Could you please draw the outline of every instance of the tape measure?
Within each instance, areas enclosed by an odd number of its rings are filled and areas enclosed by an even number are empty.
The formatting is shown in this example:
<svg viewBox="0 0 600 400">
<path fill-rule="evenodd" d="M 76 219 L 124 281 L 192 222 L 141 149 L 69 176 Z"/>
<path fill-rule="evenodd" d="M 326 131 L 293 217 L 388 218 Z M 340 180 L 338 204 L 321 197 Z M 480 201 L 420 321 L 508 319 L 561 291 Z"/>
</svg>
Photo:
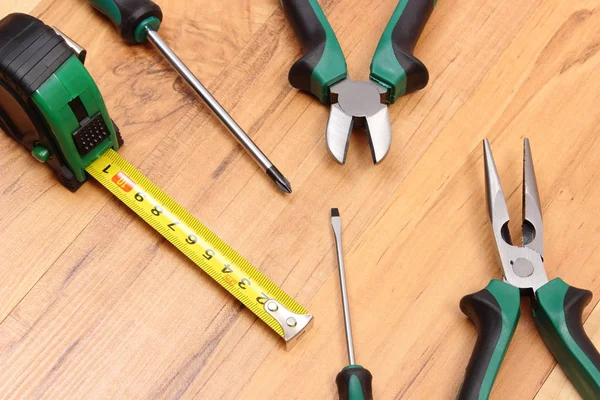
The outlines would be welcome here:
<svg viewBox="0 0 600 400">
<path fill-rule="evenodd" d="M 85 170 L 182 252 L 197 265 L 259 317 L 288 342 L 301 332 L 311 321 L 312 317 L 306 310 L 207 228 L 113 150 L 109 150 L 104 153 Z"/>
<path fill-rule="evenodd" d="M 45 163 L 52 168 L 62 184 L 74 192 L 87 180 L 87 174 L 92 176 L 262 320 L 286 341 L 289 349 L 311 325 L 314 318 L 300 305 L 119 155 L 116 151 L 123 143 L 119 130 L 109 117 L 99 89 L 83 65 L 85 51 L 62 33 L 25 14 L 11 14 L 0 21 L 0 127 L 14 139 L 27 148 L 38 161 Z"/>
</svg>

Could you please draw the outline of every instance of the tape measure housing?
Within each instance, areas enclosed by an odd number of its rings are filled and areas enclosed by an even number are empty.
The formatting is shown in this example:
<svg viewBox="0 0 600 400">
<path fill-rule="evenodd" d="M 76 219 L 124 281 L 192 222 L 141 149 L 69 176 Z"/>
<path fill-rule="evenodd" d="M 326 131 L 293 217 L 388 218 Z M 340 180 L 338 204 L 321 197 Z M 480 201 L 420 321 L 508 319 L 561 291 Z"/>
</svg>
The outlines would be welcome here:
<svg viewBox="0 0 600 400">
<path fill-rule="evenodd" d="M 72 191 L 76 190 L 88 179 L 84 169 L 108 148 L 118 149 L 123 142 L 118 130 L 110 118 L 98 88 L 75 52 L 60 35 L 37 19 L 25 14 L 12 14 L 0 20 L 0 125 L 11 137 L 33 153 L 34 157 L 52 168 L 60 182 Z M 74 135 L 87 130 L 87 134 L 79 136 L 80 141 L 85 136 L 85 145 L 78 147 Z M 96 134 L 96 130 L 102 130 L 103 135 Z"/>
</svg>

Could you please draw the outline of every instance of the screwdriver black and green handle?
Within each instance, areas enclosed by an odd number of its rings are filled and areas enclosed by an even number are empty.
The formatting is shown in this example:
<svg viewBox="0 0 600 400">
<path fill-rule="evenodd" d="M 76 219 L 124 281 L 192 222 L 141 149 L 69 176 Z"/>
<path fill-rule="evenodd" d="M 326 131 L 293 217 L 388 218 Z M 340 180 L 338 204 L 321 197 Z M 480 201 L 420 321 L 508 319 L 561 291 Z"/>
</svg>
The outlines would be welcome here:
<svg viewBox="0 0 600 400">
<path fill-rule="evenodd" d="M 536 326 L 543 340 L 575 387 L 584 399 L 600 399 L 600 355 L 583 328 L 582 312 L 593 296 L 591 292 L 570 286 L 557 277 L 539 288 L 532 299 L 532 311 Z M 493 279 L 484 290 L 464 297 L 460 304 L 462 310 L 476 326 L 478 336 L 476 344 L 466 371 L 465 379 L 458 395 L 459 400 L 479 400 L 488 398 L 500 367 L 517 325 L 520 313 L 520 290 L 510 284 Z"/>
<path fill-rule="evenodd" d="M 412 54 L 415 46 L 432 12 L 437 0 L 400 0 L 384 31 L 372 61 L 370 78 L 388 89 L 387 102 L 392 104 L 403 95 L 421 89 L 427 85 L 429 77 L 427 67 Z M 285 13 L 302 45 L 304 55 L 294 63 L 289 74 L 289 81 L 295 88 L 312 93 L 323 103 L 329 103 L 329 87 L 346 78 L 348 74 L 344 55 L 334 32 L 317 0 L 280 0 Z"/>
<path fill-rule="evenodd" d="M 107 16 L 117 28 L 123 38 L 127 43 L 134 44 L 146 42 L 147 37 L 147 27 L 157 32 L 163 19 L 162 11 L 159 6 L 150 0 L 87 0 L 92 6 Z"/>
<path fill-rule="evenodd" d="M 336 377 L 336 383 L 338 390 L 339 400 L 373 400 L 372 391 L 372 374 L 366 369 L 359 365 L 350 365 L 341 370 Z"/>
</svg>

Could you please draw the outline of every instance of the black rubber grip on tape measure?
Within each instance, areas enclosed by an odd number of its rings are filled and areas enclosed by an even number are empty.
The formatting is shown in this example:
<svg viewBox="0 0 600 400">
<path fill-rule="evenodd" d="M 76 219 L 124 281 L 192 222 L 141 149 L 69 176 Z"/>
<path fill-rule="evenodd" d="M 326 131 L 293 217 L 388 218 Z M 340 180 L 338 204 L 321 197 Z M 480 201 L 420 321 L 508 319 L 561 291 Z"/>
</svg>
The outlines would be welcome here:
<svg viewBox="0 0 600 400">
<path fill-rule="evenodd" d="M 54 30 L 35 18 L 25 14 L 16 13 L 8 16 L 0 21 L 0 79 L 8 84 L 25 99 L 31 96 L 74 52 Z"/>
</svg>

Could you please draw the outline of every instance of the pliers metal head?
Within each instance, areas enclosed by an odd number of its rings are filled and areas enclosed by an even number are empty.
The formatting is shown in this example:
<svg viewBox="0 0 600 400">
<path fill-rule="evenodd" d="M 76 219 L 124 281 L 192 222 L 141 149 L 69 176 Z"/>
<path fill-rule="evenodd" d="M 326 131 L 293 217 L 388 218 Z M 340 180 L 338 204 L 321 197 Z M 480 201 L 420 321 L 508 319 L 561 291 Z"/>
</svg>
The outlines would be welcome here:
<svg viewBox="0 0 600 400">
<path fill-rule="evenodd" d="M 433 10 L 436 0 L 412 0 L 399 2 L 384 30 L 372 60 L 369 81 L 354 81 L 349 78 L 344 55 L 334 32 L 317 1 L 297 0 L 280 0 L 285 12 L 302 45 L 305 54 L 293 64 L 289 74 L 289 81 L 294 87 L 313 93 L 323 104 L 331 104 L 331 111 L 326 132 L 328 150 L 341 165 L 345 163 L 352 130 L 355 125 L 364 127 L 368 135 L 373 161 L 376 165 L 382 161 L 390 149 L 392 133 L 390 118 L 387 107 L 403 95 L 425 87 L 429 77 L 426 67 L 412 53 L 423 29 Z"/>
<path fill-rule="evenodd" d="M 332 86 L 330 90 L 331 110 L 327 125 L 326 134 L 328 148 L 333 157 L 341 164 L 345 163 L 347 153 L 351 135 L 355 123 L 359 126 L 364 127 L 368 136 L 374 165 L 380 163 L 388 153 L 391 143 L 392 135 L 390 117 L 386 103 L 387 89 L 372 81 L 355 81 L 347 78 Z"/>
<path fill-rule="evenodd" d="M 505 281 L 522 290 L 533 294 L 548 281 L 543 260 L 543 227 L 541 206 L 532 157 L 529 140 L 524 138 L 523 164 L 522 217 L 522 247 L 513 245 L 508 225 L 510 220 L 506 202 L 489 142 L 486 138 L 483 143 L 484 149 L 484 156 L 486 196 L 489 215 Z"/>
</svg>

